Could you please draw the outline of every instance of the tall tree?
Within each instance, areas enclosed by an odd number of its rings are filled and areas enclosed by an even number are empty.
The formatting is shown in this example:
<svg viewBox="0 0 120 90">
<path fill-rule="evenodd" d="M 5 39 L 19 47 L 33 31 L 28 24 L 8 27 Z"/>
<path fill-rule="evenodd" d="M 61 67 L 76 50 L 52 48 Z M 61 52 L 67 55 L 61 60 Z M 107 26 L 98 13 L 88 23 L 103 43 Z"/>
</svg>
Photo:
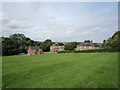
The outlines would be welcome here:
<svg viewBox="0 0 120 90">
<path fill-rule="evenodd" d="M 49 39 L 46 40 L 40 44 L 40 48 L 44 50 L 42 51 L 50 51 L 50 46 L 54 43 Z"/>
<path fill-rule="evenodd" d="M 74 50 L 74 47 L 75 49 L 78 44 L 77 42 L 71 42 L 66 44 L 65 45 L 65 50 Z"/>
<path fill-rule="evenodd" d="M 118 31 L 114 33 L 112 37 L 111 37 L 107 40 L 106 41 L 104 44 L 104 48 L 112 49 L 117 50 L 119 50 L 120 52 L 120 31 Z"/>
<path fill-rule="evenodd" d="M 21 53 L 27 53 L 28 46 L 33 46 L 37 44 L 39 42 L 36 42 L 27 37 L 26 38 L 24 34 L 18 34 L 20 33 L 16 34 L 13 34 L 8 37 L 4 38 L 6 37 L 2 37 L 2 48 L 3 52 L 2 55 L 15 55 Z"/>
<path fill-rule="evenodd" d="M 9 38 L 2 37 L 2 55 L 14 55 L 15 53 L 15 49 L 14 48 L 15 46 L 13 41 Z"/>
</svg>

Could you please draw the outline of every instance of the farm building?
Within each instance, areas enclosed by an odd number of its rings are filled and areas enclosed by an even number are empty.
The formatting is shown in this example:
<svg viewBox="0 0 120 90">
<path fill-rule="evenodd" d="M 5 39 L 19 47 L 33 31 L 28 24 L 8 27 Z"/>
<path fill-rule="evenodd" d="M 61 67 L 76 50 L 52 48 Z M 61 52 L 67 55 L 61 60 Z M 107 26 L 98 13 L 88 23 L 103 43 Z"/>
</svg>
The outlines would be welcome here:
<svg viewBox="0 0 120 90">
<path fill-rule="evenodd" d="M 77 45 L 77 49 L 76 47 L 75 50 L 85 50 L 96 49 L 100 49 L 100 46 L 96 44 L 89 40 L 85 40 L 85 41 L 80 43 L 80 44 Z"/>
<path fill-rule="evenodd" d="M 41 49 L 37 46 L 29 46 L 28 51 L 27 50 L 28 54 L 32 55 L 41 54 L 43 54 L 44 53 L 42 49 Z"/>
<path fill-rule="evenodd" d="M 63 51 L 64 50 L 64 46 L 60 46 L 53 44 L 50 48 L 50 52 L 54 53 L 59 51 Z"/>
</svg>

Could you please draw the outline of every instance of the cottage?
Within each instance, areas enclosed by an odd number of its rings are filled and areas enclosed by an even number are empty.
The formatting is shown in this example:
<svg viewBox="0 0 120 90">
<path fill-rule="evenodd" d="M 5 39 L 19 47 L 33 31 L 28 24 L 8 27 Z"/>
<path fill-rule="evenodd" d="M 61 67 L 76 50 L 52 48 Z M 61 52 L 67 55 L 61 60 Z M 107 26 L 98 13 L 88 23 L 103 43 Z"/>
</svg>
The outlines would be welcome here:
<svg viewBox="0 0 120 90">
<path fill-rule="evenodd" d="M 85 40 L 85 41 L 80 43 L 80 44 L 77 45 L 77 49 L 76 47 L 75 50 L 85 50 L 96 49 L 100 49 L 100 46 L 96 44 L 89 40 Z"/>
<path fill-rule="evenodd" d="M 59 51 L 63 51 L 64 50 L 64 46 L 60 46 L 53 44 L 50 48 L 50 52 L 54 53 Z"/>
<path fill-rule="evenodd" d="M 37 46 L 29 46 L 28 51 L 27 50 L 28 54 L 32 55 L 41 54 L 43 54 L 44 53 L 42 49 L 41 49 Z"/>
</svg>

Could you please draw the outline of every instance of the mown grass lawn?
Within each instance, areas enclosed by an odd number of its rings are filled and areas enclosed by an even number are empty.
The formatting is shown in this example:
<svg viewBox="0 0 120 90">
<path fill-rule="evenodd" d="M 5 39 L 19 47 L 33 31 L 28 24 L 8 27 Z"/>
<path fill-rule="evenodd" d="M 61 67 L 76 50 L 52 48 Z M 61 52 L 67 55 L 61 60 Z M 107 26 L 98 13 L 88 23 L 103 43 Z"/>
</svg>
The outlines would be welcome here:
<svg viewBox="0 0 120 90">
<path fill-rule="evenodd" d="M 46 54 L 37 55 L 25 56 L 7 56 L 3 57 L 3 87 L 6 88 L 117 88 L 118 86 L 118 53 L 63 53 L 65 54 L 57 53 L 48 53 Z"/>
</svg>

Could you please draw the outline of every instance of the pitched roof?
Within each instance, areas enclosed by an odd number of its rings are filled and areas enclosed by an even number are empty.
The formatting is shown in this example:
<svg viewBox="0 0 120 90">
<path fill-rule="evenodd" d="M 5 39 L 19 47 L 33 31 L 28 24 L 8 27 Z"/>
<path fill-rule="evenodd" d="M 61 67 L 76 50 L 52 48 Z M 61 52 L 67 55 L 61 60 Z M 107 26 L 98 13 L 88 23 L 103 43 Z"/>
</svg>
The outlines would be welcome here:
<svg viewBox="0 0 120 90">
<path fill-rule="evenodd" d="M 33 49 L 31 51 L 34 53 L 39 52 L 43 52 L 43 50 L 41 48 L 40 50 L 38 46 L 29 46 L 29 48 Z"/>
<path fill-rule="evenodd" d="M 95 46 L 95 44 L 91 43 L 87 43 L 81 42 L 83 43 L 78 44 L 78 46 Z"/>
</svg>

